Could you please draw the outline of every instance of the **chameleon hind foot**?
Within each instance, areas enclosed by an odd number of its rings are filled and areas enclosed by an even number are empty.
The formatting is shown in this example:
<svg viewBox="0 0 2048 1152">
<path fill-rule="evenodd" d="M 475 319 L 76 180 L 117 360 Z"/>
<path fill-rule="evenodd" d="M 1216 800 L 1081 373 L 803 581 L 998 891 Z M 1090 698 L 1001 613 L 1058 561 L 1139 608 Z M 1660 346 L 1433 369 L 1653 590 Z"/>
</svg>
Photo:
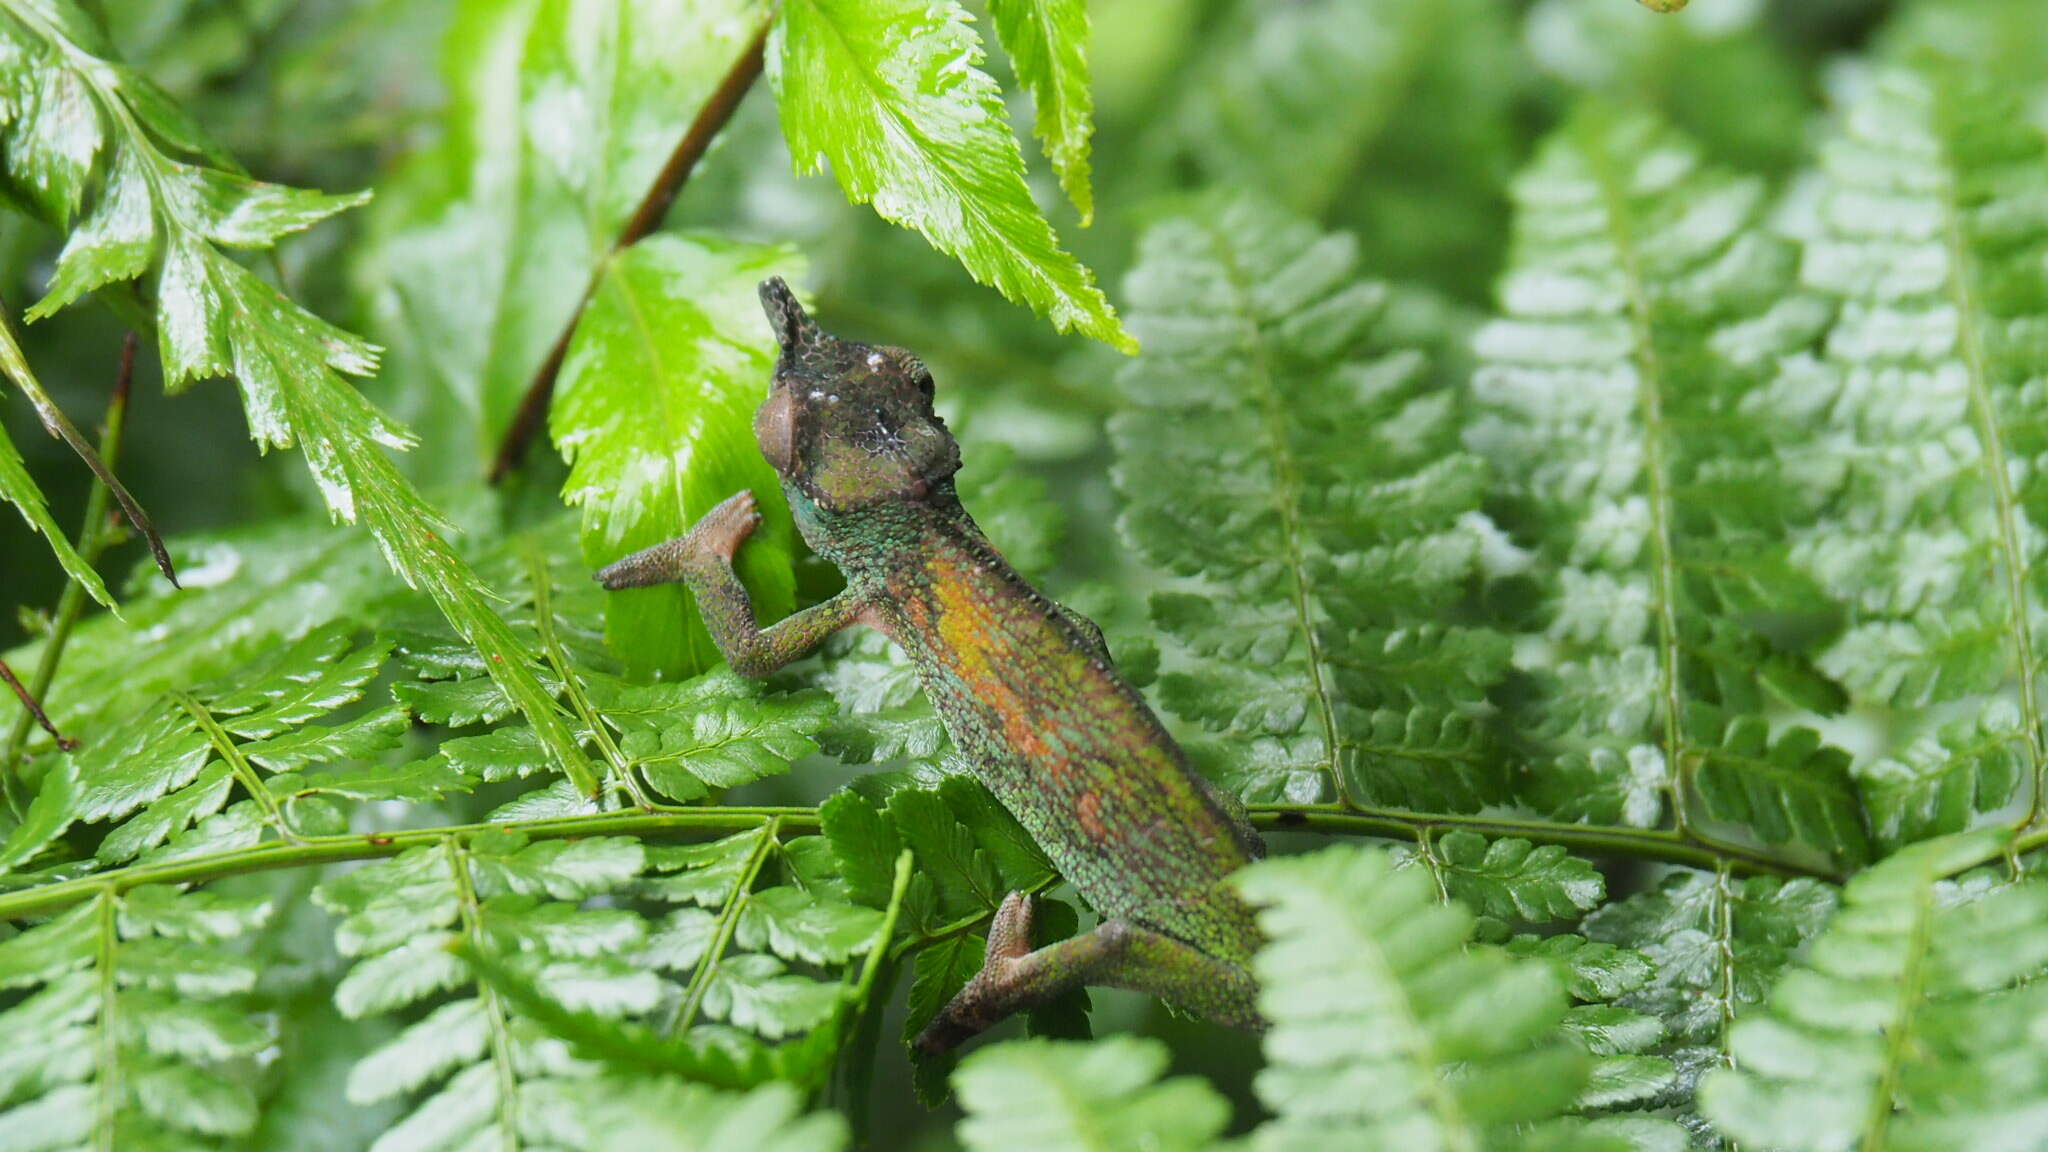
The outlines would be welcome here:
<svg viewBox="0 0 2048 1152">
<path fill-rule="evenodd" d="M 694 571 L 701 570 L 707 560 L 721 560 L 730 565 L 740 546 L 762 520 L 752 492 L 743 490 L 713 508 L 686 534 L 630 555 L 600 570 L 595 577 L 608 591 L 682 582 Z"/>
<path fill-rule="evenodd" d="M 1122 919 L 1108 919 L 1090 931 L 1033 951 L 1029 944 L 1033 907 L 1030 896 L 1014 891 L 1007 896 L 992 921 L 984 966 L 917 1037 L 916 1047 L 931 1055 L 947 1051 L 1017 1012 L 1037 1007 L 1083 985 L 1115 987 L 1156 995 L 1179 1008 L 1235 1027 L 1261 1028 L 1255 1007 L 1256 987 L 1248 971 L 1202 951 L 1185 942 Z"/>
</svg>

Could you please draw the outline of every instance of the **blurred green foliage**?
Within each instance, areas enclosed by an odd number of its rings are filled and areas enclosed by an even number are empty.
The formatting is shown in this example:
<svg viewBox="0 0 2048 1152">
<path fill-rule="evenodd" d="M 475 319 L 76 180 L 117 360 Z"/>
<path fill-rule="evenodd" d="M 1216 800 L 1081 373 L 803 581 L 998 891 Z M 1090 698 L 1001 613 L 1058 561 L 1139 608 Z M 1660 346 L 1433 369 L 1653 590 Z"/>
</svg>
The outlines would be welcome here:
<svg viewBox="0 0 2048 1152">
<path fill-rule="evenodd" d="M 432 0 L 0 0 L 0 291 L 37 381 L 89 433 L 110 397 L 124 332 L 144 338 L 117 470 L 169 537 L 188 592 L 169 590 L 123 529 L 97 564 L 125 618 L 64 604 L 65 565 L 24 518 L 0 507 L 0 652 L 27 678 L 62 637 L 45 696 L 78 753 L 8 733 L 0 859 L 0 1019 L 35 1041 L 0 1059 L 0 1140 L 142 1148 L 737 1147 L 1210 1147 L 1226 1129 L 1262 1147 L 1394 1147 L 1420 1131 L 1449 1146 L 1871 1148 L 2039 1143 L 2040 888 L 1995 824 L 2040 843 L 2038 428 L 2047 341 L 2048 37 L 2035 0 L 1698 0 L 1674 17 L 1622 0 Z M 1022 830 L 965 778 L 904 663 L 874 636 L 846 637 L 763 688 L 724 675 L 680 588 L 602 598 L 583 576 L 752 485 L 768 506 L 745 570 L 769 616 L 829 594 L 835 577 L 798 544 L 747 427 L 771 354 L 750 284 L 790 275 L 833 331 L 919 352 L 968 451 L 962 494 L 1006 555 L 1095 618 L 1210 774 L 1260 803 L 1266 825 L 1405 838 L 1259 865 L 1244 881 L 1267 917 L 1265 1049 L 1116 992 L 1062 1004 L 951 1073 L 961 1112 L 921 1113 L 949 1066 L 910 1067 L 896 1043 L 972 971 L 1002 891 L 1042 891 L 1059 932 L 1081 923 Z M 0 484 L 76 536 L 94 480 L 10 390 Z M 1819 1077 L 1797 1060 L 1841 1049 L 1856 1067 Z"/>
</svg>

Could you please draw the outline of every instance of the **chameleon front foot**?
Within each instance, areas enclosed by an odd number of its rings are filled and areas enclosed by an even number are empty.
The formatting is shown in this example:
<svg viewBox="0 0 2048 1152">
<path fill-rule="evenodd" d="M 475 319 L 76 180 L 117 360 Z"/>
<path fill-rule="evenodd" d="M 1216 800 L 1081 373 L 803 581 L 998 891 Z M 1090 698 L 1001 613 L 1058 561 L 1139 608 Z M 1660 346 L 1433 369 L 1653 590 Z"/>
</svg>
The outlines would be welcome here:
<svg viewBox="0 0 2048 1152">
<path fill-rule="evenodd" d="M 1248 971 L 1209 954 L 1185 942 L 1122 919 L 1107 920 L 1089 932 L 1033 951 L 1028 948 L 1033 907 L 1030 897 L 1014 891 L 1008 895 L 992 920 L 984 966 L 917 1037 L 916 1047 L 931 1055 L 947 1051 L 1017 1012 L 1040 1006 L 1081 985 L 1117 987 L 1156 995 L 1182 1009 L 1235 1027 L 1261 1028 L 1255 1007 L 1256 987 Z"/>
<path fill-rule="evenodd" d="M 653 586 L 684 581 L 694 572 L 702 571 L 707 564 L 720 561 L 730 565 L 739 548 L 761 521 L 753 493 L 743 490 L 713 508 L 685 535 L 630 555 L 596 572 L 596 579 L 608 590 Z"/>
</svg>

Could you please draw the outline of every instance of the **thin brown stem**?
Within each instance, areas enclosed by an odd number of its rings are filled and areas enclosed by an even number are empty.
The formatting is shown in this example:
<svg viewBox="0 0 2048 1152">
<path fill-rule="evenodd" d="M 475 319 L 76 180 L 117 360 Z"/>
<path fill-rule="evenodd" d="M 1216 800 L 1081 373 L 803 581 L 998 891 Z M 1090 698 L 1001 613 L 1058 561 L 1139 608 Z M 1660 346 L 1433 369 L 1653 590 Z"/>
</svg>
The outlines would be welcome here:
<svg viewBox="0 0 2048 1152">
<path fill-rule="evenodd" d="M 36 698 L 20 680 L 4 660 L 0 660 L 0 678 L 14 693 L 35 723 L 48 733 L 61 749 L 69 751 L 77 747 L 77 742 L 62 735 L 47 715 Z"/>
<path fill-rule="evenodd" d="M 66 584 L 27 691 L 36 701 L 46 700 L 71 633 L 86 608 L 88 596 L 83 586 L 75 581 Z M 138 341 L 133 330 L 124 338 L 119 368 L 100 434 L 98 457 L 110 471 L 119 459 L 127 410 L 132 390 L 133 369 Z M 93 564 L 113 541 L 112 490 L 103 484 L 92 489 L 74 549 L 87 564 Z M 16 769 L 32 728 L 39 719 L 49 728 L 48 719 L 31 711 L 19 716 L 0 750 L 0 782 L 11 805 L 16 802 Z"/>
<path fill-rule="evenodd" d="M 611 256 L 657 230 L 692 172 L 762 72 L 769 23 L 765 21 L 706 102 L 614 241 L 606 259 L 597 263 L 564 326 L 527 387 L 494 460 L 488 479 L 494 486 L 521 465 L 531 442 L 543 426 L 557 378 L 580 316 L 597 289 Z"/>
<path fill-rule="evenodd" d="M 95 450 L 44 390 L 22 356 L 8 319 L 4 301 L 0 301 L 0 328 L 5 328 L 5 339 L 0 341 L 0 365 L 29 401 L 48 434 L 66 444 L 86 464 L 121 507 L 125 517 L 146 542 L 159 570 L 174 587 L 180 586 L 166 547 L 148 514 L 122 484 L 103 452 Z M 134 356 L 134 337 L 132 331 L 124 341 L 119 380 L 131 379 Z M 124 385 L 116 387 L 125 393 Z"/>
</svg>

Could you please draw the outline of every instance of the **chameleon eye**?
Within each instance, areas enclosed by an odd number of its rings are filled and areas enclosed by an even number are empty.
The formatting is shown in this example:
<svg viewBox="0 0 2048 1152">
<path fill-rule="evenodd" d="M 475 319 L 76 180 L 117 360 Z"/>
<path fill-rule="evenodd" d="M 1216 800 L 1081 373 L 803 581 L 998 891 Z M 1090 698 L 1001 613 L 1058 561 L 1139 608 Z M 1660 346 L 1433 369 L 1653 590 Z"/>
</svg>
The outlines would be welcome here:
<svg viewBox="0 0 2048 1152">
<path fill-rule="evenodd" d="M 778 387 L 757 413 L 755 420 L 757 439 L 764 457 L 780 473 L 788 473 L 794 468 L 795 462 L 793 415 L 794 400 L 788 389 Z"/>
</svg>

